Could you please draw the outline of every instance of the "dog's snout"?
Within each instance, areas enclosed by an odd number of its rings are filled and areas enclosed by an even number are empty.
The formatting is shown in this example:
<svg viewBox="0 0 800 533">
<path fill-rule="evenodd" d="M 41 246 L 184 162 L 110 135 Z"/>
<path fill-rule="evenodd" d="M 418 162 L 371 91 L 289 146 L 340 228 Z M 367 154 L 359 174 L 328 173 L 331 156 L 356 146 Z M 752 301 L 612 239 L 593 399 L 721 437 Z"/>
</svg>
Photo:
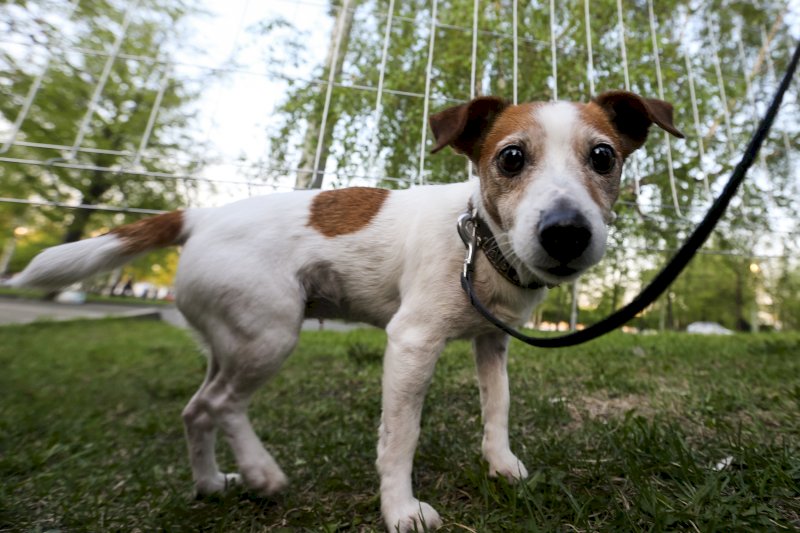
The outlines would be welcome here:
<svg viewBox="0 0 800 533">
<path fill-rule="evenodd" d="M 592 235 L 589 222 L 583 214 L 573 208 L 561 208 L 544 213 L 538 225 L 539 239 L 543 248 L 553 258 L 563 264 L 568 262 L 580 256 L 589 245 Z"/>
</svg>

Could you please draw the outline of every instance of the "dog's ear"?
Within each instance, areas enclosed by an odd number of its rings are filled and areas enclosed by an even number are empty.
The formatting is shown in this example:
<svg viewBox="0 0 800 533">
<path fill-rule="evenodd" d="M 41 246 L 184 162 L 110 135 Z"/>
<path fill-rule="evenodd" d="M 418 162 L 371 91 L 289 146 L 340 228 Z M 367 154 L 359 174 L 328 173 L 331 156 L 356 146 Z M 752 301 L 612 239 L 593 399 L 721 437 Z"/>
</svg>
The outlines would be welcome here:
<svg viewBox="0 0 800 533">
<path fill-rule="evenodd" d="M 452 146 L 457 152 L 464 154 L 474 161 L 479 160 L 481 142 L 493 122 L 508 105 L 506 101 L 497 97 L 488 96 L 476 98 L 466 103 L 446 109 L 430 116 L 429 121 L 435 140 L 435 145 L 431 152 L 436 153 L 448 145 Z"/>
<path fill-rule="evenodd" d="M 664 100 L 645 98 L 627 91 L 607 91 L 592 99 L 606 113 L 614 127 L 621 136 L 622 143 L 623 157 L 627 157 L 632 152 L 642 146 L 646 139 L 650 125 L 654 123 L 674 136 L 680 138 L 684 138 L 684 134 L 673 125 L 673 106 Z"/>
</svg>

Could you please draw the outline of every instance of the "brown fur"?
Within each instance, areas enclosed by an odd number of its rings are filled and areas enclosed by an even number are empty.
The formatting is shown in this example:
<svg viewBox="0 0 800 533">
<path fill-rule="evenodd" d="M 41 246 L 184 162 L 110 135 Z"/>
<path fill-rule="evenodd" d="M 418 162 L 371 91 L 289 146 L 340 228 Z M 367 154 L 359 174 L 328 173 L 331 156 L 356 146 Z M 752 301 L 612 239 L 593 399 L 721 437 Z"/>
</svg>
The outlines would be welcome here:
<svg viewBox="0 0 800 533">
<path fill-rule="evenodd" d="M 478 167 L 481 178 L 481 191 L 483 207 L 491 220 L 503 229 L 509 228 L 515 221 L 507 219 L 514 211 L 508 207 L 517 205 L 527 185 L 525 180 L 509 178 L 499 173 L 493 164 L 499 142 L 520 131 L 519 142 L 530 159 L 527 164 L 536 167 L 539 134 L 533 115 L 539 103 L 509 105 L 499 98 L 481 97 L 464 104 L 446 109 L 431 116 L 430 121 L 436 141 L 433 153 L 450 144 L 457 152 L 467 154 Z M 652 122 L 679 138 L 684 136 L 672 123 L 673 108 L 669 103 L 655 99 L 647 99 L 626 91 L 610 91 L 601 94 L 588 104 L 576 104 L 582 121 L 587 129 L 601 134 L 609 140 L 618 155 L 616 167 L 603 176 L 591 170 L 588 163 L 584 165 L 583 180 L 593 200 L 608 217 L 611 207 L 618 196 L 622 164 L 629 154 L 644 143 Z M 580 140 L 575 152 L 587 158 L 592 146 Z M 592 141 L 591 135 L 577 138 Z"/>
<path fill-rule="evenodd" d="M 623 146 L 619 134 L 612 124 L 606 112 L 595 103 L 591 102 L 585 105 L 580 105 L 579 113 L 582 121 L 595 130 L 600 132 L 610 139 L 617 156 L 615 167 L 608 175 L 599 175 L 588 169 L 584 172 L 584 180 L 588 190 L 593 199 L 606 213 L 619 195 L 619 178 L 621 173 Z M 576 146 L 577 153 L 582 153 L 588 149 L 584 146 Z"/>
<path fill-rule="evenodd" d="M 680 138 L 685 136 L 673 125 L 673 108 L 671 104 L 662 100 L 647 98 L 625 91 L 607 91 L 593 99 L 593 103 L 601 108 L 619 133 L 623 158 L 627 158 L 629 154 L 643 145 L 647 138 L 650 125 L 654 123 L 674 136 Z"/>
<path fill-rule="evenodd" d="M 124 254 L 137 254 L 150 250 L 178 244 L 183 227 L 183 211 L 175 211 L 148 218 L 110 230 L 109 234 L 116 235 L 124 244 Z"/>
<path fill-rule="evenodd" d="M 593 128 L 599 131 L 611 139 L 614 147 L 618 152 L 621 148 L 621 143 L 619 134 L 611 122 L 606 112 L 599 106 L 592 101 L 587 104 L 577 104 L 579 107 L 579 113 L 582 120 Z"/>
<path fill-rule="evenodd" d="M 343 189 L 325 191 L 318 194 L 313 199 L 310 211 L 308 226 L 315 229 L 327 237 L 334 237 L 356 232 L 366 227 L 379 211 L 390 192 L 385 189 L 361 187 L 352 187 Z"/>
<path fill-rule="evenodd" d="M 542 104 L 536 103 L 527 103 L 507 107 L 492 125 L 491 131 L 487 134 L 484 145 L 487 149 L 483 150 L 481 154 L 480 164 L 483 167 L 489 163 L 494 155 L 493 150 L 501 140 L 517 132 L 525 131 L 536 126 L 532 119 L 535 109 Z"/>
<path fill-rule="evenodd" d="M 489 97 L 479 97 L 464 104 L 446 109 L 441 112 L 431 115 L 429 122 L 436 141 L 431 153 L 436 153 L 447 145 L 451 146 L 458 152 L 466 155 L 475 162 L 478 160 L 485 135 L 493 121 L 508 105 L 502 98 L 487 96 Z"/>
<path fill-rule="evenodd" d="M 524 181 L 511 179 L 497 174 L 492 169 L 492 162 L 495 156 L 498 143 L 514 133 L 527 131 L 538 126 L 531 119 L 535 109 L 540 103 L 528 103 L 527 104 L 508 106 L 494 122 L 490 131 L 486 136 L 480 156 L 479 167 L 481 171 L 482 181 L 481 194 L 484 207 L 487 213 L 497 225 L 506 230 L 512 224 L 513 220 L 505 220 L 501 217 L 497 203 L 504 201 L 515 205 L 524 193 L 526 185 Z M 526 151 L 530 153 L 534 149 L 525 142 L 521 142 L 525 147 Z M 526 137 L 521 137 L 520 141 L 524 141 Z"/>
</svg>

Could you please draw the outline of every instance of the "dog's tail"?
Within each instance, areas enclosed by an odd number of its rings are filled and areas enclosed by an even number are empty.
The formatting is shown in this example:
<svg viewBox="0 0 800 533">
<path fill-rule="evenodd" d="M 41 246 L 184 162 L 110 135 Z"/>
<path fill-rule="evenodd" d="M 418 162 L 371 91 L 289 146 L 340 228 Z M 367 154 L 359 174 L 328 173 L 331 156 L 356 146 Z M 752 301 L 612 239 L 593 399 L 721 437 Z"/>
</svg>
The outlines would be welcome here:
<svg viewBox="0 0 800 533">
<path fill-rule="evenodd" d="M 36 256 L 24 270 L 6 283 L 7 286 L 52 289 L 61 288 L 100 272 L 109 270 L 123 265 L 145 252 L 184 242 L 188 236 L 184 211 L 174 211 L 138 221 L 134 223 L 118 227 L 101 236 L 48 248 Z"/>
</svg>

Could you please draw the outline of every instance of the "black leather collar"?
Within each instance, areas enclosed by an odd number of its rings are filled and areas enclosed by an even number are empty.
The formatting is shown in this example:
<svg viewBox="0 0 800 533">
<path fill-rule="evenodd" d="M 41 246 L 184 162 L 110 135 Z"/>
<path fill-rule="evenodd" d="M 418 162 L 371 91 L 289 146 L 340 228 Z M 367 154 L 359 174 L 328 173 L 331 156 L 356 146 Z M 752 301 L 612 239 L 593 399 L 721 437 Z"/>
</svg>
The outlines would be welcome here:
<svg viewBox="0 0 800 533">
<path fill-rule="evenodd" d="M 472 222 L 475 228 L 475 232 L 477 239 L 477 244 L 495 270 L 511 283 L 516 286 L 524 289 L 533 290 L 551 286 L 541 281 L 536 279 L 526 284 L 521 281 L 518 273 L 505 257 L 499 247 L 487 223 L 482 219 L 478 213 L 473 211 L 471 204 L 468 209 L 472 214 Z"/>
</svg>

